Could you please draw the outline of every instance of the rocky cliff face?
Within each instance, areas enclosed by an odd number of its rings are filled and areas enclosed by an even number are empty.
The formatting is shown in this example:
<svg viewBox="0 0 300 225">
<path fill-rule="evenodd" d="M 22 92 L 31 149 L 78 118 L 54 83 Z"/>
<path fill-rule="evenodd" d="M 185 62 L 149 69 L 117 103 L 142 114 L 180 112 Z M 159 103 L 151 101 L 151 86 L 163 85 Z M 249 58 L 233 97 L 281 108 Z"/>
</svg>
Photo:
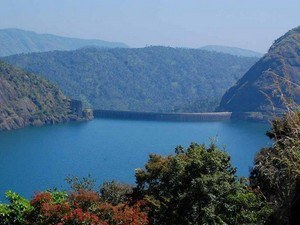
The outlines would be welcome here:
<svg viewBox="0 0 300 225">
<path fill-rule="evenodd" d="M 254 115 L 269 115 L 274 113 L 277 114 L 284 112 L 291 102 L 291 99 L 298 104 L 300 103 L 300 27 L 297 27 L 276 40 L 269 50 L 267 54 L 252 67 L 237 83 L 237 84 L 228 90 L 223 97 L 220 105 L 219 110 L 231 111 L 241 113 L 248 113 Z"/>
<path fill-rule="evenodd" d="M 59 89 L 43 79 L 15 68 L 0 61 L 0 130 L 7 130 L 14 129 L 30 125 L 35 125 L 52 124 L 67 121 L 84 119 L 72 113 L 70 100 L 65 97 Z"/>
</svg>

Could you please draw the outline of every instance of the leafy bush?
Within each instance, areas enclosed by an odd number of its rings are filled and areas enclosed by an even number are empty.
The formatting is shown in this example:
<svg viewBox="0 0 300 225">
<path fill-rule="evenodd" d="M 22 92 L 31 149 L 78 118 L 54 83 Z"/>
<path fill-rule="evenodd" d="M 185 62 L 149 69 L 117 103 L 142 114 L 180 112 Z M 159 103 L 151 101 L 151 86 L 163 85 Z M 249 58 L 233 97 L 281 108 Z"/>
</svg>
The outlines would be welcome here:
<svg viewBox="0 0 300 225">
<path fill-rule="evenodd" d="M 87 177 L 83 177 L 81 180 L 79 177 L 75 176 L 69 176 L 65 179 L 67 183 L 68 183 L 70 187 L 73 191 L 77 192 L 81 190 L 90 191 L 94 190 L 96 185 L 96 180 L 92 178 L 93 177 L 89 174 Z"/>
<path fill-rule="evenodd" d="M 300 224 L 300 218 L 299 213 L 300 207 L 300 112 L 289 112 L 281 119 L 277 119 L 273 121 L 271 129 L 267 134 L 273 141 L 273 147 L 262 149 L 257 155 L 255 159 L 255 163 L 251 173 L 251 182 L 252 186 L 259 189 L 264 195 L 272 207 L 273 211 L 272 215 L 268 224 L 272 225 L 291 224 Z"/>
<path fill-rule="evenodd" d="M 33 209 L 26 219 L 27 223 L 32 224 L 40 225 L 45 224 L 57 224 L 62 221 L 62 217 L 71 211 L 71 207 L 66 201 L 66 199 L 59 199 L 59 201 L 55 201 L 55 197 L 56 193 L 47 192 L 43 192 L 35 195 L 33 199 L 32 199 L 30 203 L 33 208 Z"/>
<path fill-rule="evenodd" d="M 101 198 L 103 200 L 113 205 L 118 205 L 118 204 L 130 201 L 130 199 L 132 192 L 133 191 L 131 186 L 126 184 L 119 183 L 114 181 L 111 182 L 105 181 L 100 188 Z"/>
<path fill-rule="evenodd" d="M 11 191 L 7 191 L 9 192 L 6 192 L 6 198 L 9 200 L 10 204 L 0 204 L 0 224 L 3 225 L 24 225 L 26 221 L 26 217 L 33 209 L 33 207 L 31 206 L 29 201 L 15 193 Z"/>
<path fill-rule="evenodd" d="M 261 224 L 268 215 L 268 208 L 261 195 L 250 189 L 246 181 L 237 179 L 236 174 L 236 169 L 232 167 L 229 156 L 225 152 L 218 150 L 214 144 L 207 148 L 204 145 L 192 144 L 186 149 L 179 147 L 175 148 L 176 154 L 165 157 L 157 155 L 150 155 L 149 160 L 144 169 L 137 170 L 136 175 L 137 185 L 136 194 L 147 201 L 150 209 L 149 213 L 149 217 L 152 224 L 166 225 L 170 224 L 175 225 L 189 224 L 193 225 L 212 224 L 230 224 L 234 225 L 247 224 Z"/>
<path fill-rule="evenodd" d="M 16 194 L 9 191 L 6 195 L 10 202 L 10 204 L 0 204 L 0 225 L 23 225 L 27 224 L 38 225 L 98 225 L 148 225 L 148 217 L 146 212 L 144 212 L 144 205 L 143 201 L 131 202 L 125 202 L 113 205 L 102 200 L 100 195 L 96 192 L 88 190 L 80 190 L 77 192 L 72 192 L 68 194 L 66 192 L 54 191 L 47 191 L 36 194 L 30 202 Z"/>
</svg>

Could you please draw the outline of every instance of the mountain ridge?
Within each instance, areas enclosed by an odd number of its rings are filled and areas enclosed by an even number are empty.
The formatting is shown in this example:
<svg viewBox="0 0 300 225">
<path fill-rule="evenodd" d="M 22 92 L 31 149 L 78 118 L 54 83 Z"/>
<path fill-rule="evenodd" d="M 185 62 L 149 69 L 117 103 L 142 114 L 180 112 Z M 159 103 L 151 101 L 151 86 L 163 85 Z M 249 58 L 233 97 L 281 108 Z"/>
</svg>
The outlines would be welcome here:
<svg viewBox="0 0 300 225">
<path fill-rule="evenodd" d="M 134 48 L 102 49 L 88 48 L 71 51 L 59 51 L 11 56 L 3 59 L 8 62 L 24 69 L 41 75 L 60 86 L 65 93 L 73 98 L 80 99 L 90 104 L 96 109 L 130 111 L 167 112 L 198 112 L 213 111 L 218 105 L 222 96 L 228 88 L 234 84 L 258 59 L 254 58 L 239 57 L 221 53 L 210 52 L 202 50 L 153 46 L 144 48 Z"/>
<path fill-rule="evenodd" d="M 200 49 L 204 50 L 217 52 L 234 55 L 238 56 L 249 57 L 257 57 L 259 58 L 263 56 L 264 54 L 262 53 L 247 49 L 246 49 L 235 47 L 220 45 L 207 45 L 200 48 Z"/>
<path fill-rule="evenodd" d="M 296 27 L 277 39 L 270 48 L 267 54 L 254 65 L 250 69 L 239 81 L 224 94 L 220 105 L 219 110 L 226 110 L 238 112 L 252 112 L 257 113 L 261 116 L 271 114 L 282 114 L 286 109 L 288 102 L 285 102 L 292 100 L 299 105 L 300 101 L 300 92 L 299 88 L 300 80 L 300 27 Z"/>
<path fill-rule="evenodd" d="M 20 29 L 14 28 L 8 28 L 4 29 L 0 29 L 0 56 L 5 56 L 24 53 L 39 52 L 58 50 L 73 50 L 84 47 L 89 46 L 96 46 L 104 48 L 117 48 L 115 47 L 124 48 L 129 48 L 126 44 L 119 42 L 112 42 L 94 39 L 83 39 L 77 38 L 67 37 L 51 34 L 43 34 L 37 33 L 33 31 L 28 31 Z"/>
</svg>

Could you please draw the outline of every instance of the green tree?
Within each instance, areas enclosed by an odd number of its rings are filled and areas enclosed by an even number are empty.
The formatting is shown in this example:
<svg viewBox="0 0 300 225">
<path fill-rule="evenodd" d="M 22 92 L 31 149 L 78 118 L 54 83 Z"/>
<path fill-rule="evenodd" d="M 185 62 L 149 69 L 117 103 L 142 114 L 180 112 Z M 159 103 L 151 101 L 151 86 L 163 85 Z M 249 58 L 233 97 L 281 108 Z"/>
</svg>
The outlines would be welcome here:
<svg viewBox="0 0 300 225">
<path fill-rule="evenodd" d="M 100 193 L 102 201 L 107 202 L 115 206 L 116 205 L 123 203 L 129 202 L 132 199 L 130 199 L 132 192 L 132 188 L 131 186 L 127 184 L 123 184 L 115 181 L 112 181 L 110 182 L 107 181 L 103 183 L 100 188 Z"/>
<path fill-rule="evenodd" d="M 95 190 L 96 185 L 96 181 L 89 173 L 88 176 L 81 178 L 80 178 L 76 176 L 70 176 L 72 175 L 67 176 L 65 180 L 70 187 L 72 191 L 77 192 L 81 190 L 90 191 Z"/>
<path fill-rule="evenodd" d="M 149 217 L 152 224 L 158 224 L 162 225 L 167 224 L 177 225 L 229 224 L 233 225 L 250 224 L 259 224 L 263 222 L 265 217 L 268 213 L 268 208 L 266 204 L 259 194 L 251 190 L 244 179 L 238 179 L 235 174 L 237 170 L 230 164 L 230 158 L 227 153 L 218 149 L 215 144 L 211 144 L 207 149 L 205 145 L 199 145 L 193 143 L 186 149 L 178 146 L 175 150 L 176 154 L 165 157 L 157 155 L 150 155 L 149 160 L 144 169 L 137 169 L 136 174 L 137 187 L 135 190 L 135 194 L 147 200 L 149 207 Z"/>
<path fill-rule="evenodd" d="M 6 197 L 9 201 L 10 204 L 0 204 L 0 224 L 3 225 L 24 225 L 26 222 L 26 217 L 33 209 L 33 207 L 31 206 L 29 201 L 15 193 L 11 191 L 7 191 L 6 193 Z"/>
<path fill-rule="evenodd" d="M 300 208 L 300 112 L 288 112 L 283 118 L 274 120 L 271 128 L 267 135 L 273 142 L 272 147 L 262 149 L 257 155 L 255 159 L 255 163 L 251 173 L 251 185 L 254 187 L 259 188 L 266 198 L 273 209 L 273 212 L 269 220 L 268 224 L 273 225 L 279 225 L 300 224 L 300 218 L 299 214 Z"/>
</svg>

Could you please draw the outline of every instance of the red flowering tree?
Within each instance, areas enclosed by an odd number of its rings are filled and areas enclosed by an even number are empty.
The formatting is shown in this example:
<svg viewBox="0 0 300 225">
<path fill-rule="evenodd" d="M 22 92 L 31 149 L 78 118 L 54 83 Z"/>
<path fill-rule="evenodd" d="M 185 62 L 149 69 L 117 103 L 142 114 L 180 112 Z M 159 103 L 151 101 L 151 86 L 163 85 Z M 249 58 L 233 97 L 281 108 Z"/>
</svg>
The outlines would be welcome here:
<svg viewBox="0 0 300 225">
<path fill-rule="evenodd" d="M 78 191 L 68 194 L 64 192 L 44 192 L 36 194 L 30 203 L 33 208 L 27 218 L 27 224 L 34 225 L 54 224 L 61 225 L 148 225 L 148 220 L 147 213 L 142 210 L 144 206 L 142 202 L 138 202 L 133 204 L 127 203 L 121 203 L 117 205 L 113 205 L 110 203 L 105 202 L 101 200 L 101 196 L 96 192 L 88 190 L 78 190 Z"/>
</svg>

